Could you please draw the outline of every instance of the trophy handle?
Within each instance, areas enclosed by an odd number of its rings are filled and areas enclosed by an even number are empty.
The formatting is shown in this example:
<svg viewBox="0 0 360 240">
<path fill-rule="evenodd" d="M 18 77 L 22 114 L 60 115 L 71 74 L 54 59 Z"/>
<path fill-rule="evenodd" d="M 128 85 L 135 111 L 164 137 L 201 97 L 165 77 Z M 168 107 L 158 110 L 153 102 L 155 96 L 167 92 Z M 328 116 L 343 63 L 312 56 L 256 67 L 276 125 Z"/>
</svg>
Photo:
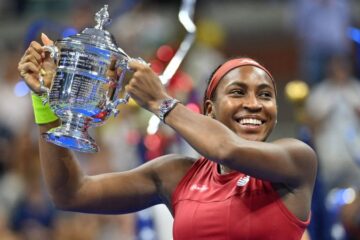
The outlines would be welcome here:
<svg viewBox="0 0 360 240">
<path fill-rule="evenodd" d="M 115 118 L 119 113 L 120 112 L 117 108 L 118 105 L 121 104 L 127 104 L 130 98 L 130 95 L 127 93 L 126 92 L 124 98 L 118 99 L 113 102 L 110 101 L 107 105 L 107 109 L 113 113 L 114 115 Z"/>
<path fill-rule="evenodd" d="M 44 77 L 46 73 L 44 69 L 41 68 L 39 75 L 40 88 L 40 92 L 46 96 L 43 96 L 42 99 L 42 104 L 44 105 L 48 102 L 50 91 L 50 89 L 45 86 L 45 84 Z M 56 61 L 58 58 L 58 48 L 54 45 L 50 45 L 52 46 L 44 46 L 42 47 L 44 51 L 48 51 L 50 53 L 50 57 Z"/>
<path fill-rule="evenodd" d="M 124 61 L 121 61 L 118 65 L 117 63 L 116 69 L 121 66 L 125 70 L 123 71 L 122 71 L 118 79 L 115 94 L 116 98 L 119 94 L 119 93 L 123 87 L 123 83 L 125 76 L 126 72 L 133 72 L 131 68 L 129 68 L 128 63 L 129 59 L 130 59 L 141 62 L 141 63 L 149 65 L 146 61 L 139 57 L 137 58 L 131 58 L 127 55 L 128 58 Z M 127 104 L 130 98 L 129 94 L 125 92 L 124 94 L 124 98 L 119 98 L 112 102 L 110 100 L 107 105 L 108 110 L 112 112 L 113 113 L 115 117 L 119 114 L 119 109 L 118 111 L 117 106 L 120 104 Z"/>
<path fill-rule="evenodd" d="M 128 93 L 125 93 L 125 94 L 124 98 L 118 98 L 120 92 L 123 87 L 123 83 L 125 76 L 126 72 L 130 70 L 128 66 L 127 62 L 129 58 L 127 55 L 128 58 L 121 61 L 116 64 L 115 69 L 118 69 L 120 66 L 122 70 L 123 69 L 116 82 L 115 92 L 114 93 L 112 98 L 116 100 L 112 101 L 112 99 L 108 99 L 107 102 L 106 106 L 107 110 L 113 112 L 115 118 L 119 113 L 119 111 L 117 108 L 119 104 L 126 104 L 129 100 L 130 97 Z"/>
<path fill-rule="evenodd" d="M 50 53 L 50 57 L 56 61 L 57 61 L 59 56 L 59 52 L 58 48 L 54 45 L 47 45 L 42 47 L 44 51 L 48 51 Z"/>
<path fill-rule="evenodd" d="M 45 86 L 44 81 L 44 75 L 47 73 L 44 71 L 45 70 L 41 68 L 39 75 L 40 89 L 40 91 L 42 95 L 41 96 L 42 103 L 44 106 L 48 102 L 50 91 L 50 89 Z"/>
</svg>

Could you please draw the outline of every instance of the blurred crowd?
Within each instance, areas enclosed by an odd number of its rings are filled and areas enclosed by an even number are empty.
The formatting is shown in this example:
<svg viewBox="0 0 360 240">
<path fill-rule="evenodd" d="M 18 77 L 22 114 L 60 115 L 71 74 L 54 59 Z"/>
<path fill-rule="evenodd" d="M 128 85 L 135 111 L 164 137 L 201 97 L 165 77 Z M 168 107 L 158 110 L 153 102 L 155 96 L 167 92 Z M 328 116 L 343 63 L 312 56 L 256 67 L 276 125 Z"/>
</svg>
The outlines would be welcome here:
<svg viewBox="0 0 360 240">
<path fill-rule="evenodd" d="M 204 86 L 213 69 L 225 59 L 242 55 L 254 56 L 268 67 L 275 66 L 274 75 L 278 82 L 280 110 L 288 115 L 281 119 L 276 134 L 298 138 L 310 144 L 317 152 L 320 166 L 313 200 L 312 221 L 309 230 L 310 238 L 316 240 L 337 240 L 360 239 L 360 22 L 355 13 L 359 13 L 360 6 L 359 2 L 348 0 L 319 0 L 259 1 L 255 7 L 251 8 L 252 1 L 230 1 L 225 5 L 241 9 L 270 9 L 279 12 L 283 23 L 275 22 L 269 30 L 258 28 L 270 37 L 262 41 L 257 38 L 263 35 L 254 34 L 256 22 L 249 24 L 249 18 L 237 33 L 235 27 L 242 24 L 236 21 L 225 24 L 218 15 L 229 15 L 217 1 L 198 0 L 195 15 L 197 30 L 196 41 L 181 66 L 167 86 L 170 93 L 194 111 L 200 112 Z M 17 73 L 17 64 L 26 46 L 33 40 L 38 40 L 40 33 L 44 32 L 55 40 L 80 32 L 83 28 L 94 26 L 93 15 L 105 4 L 109 4 L 110 14 L 113 20 L 109 29 L 118 43 L 130 56 L 141 57 L 151 64 L 154 71 L 161 74 L 183 40 L 185 32 L 177 20 L 177 12 L 181 1 L 156 1 L 126 0 L 120 1 L 18 0 L 0 2 L 0 19 L 6 19 L 8 33 L 1 32 L 5 37 L 0 42 L 0 172 L 0 240 L 28 240 L 47 239 L 62 240 L 163 239 L 163 226 L 151 209 L 127 215 L 111 216 L 62 212 L 54 208 L 45 190 L 39 162 L 37 127 L 34 123 L 29 90 Z M 128 170 L 165 153 L 179 153 L 195 156 L 199 155 L 169 128 L 161 124 L 157 130 L 149 130 L 150 114 L 131 102 L 120 107 L 119 117 L 109 119 L 107 123 L 90 131 L 100 148 L 100 152 L 96 154 L 75 153 L 84 171 L 89 174 Z M 270 41 L 274 41 L 274 48 L 281 44 L 284 49 L 274 52 Z M 21 22 L 20 32 L 9 31 Z M 292 59 L 292 63 L 285 63 L 283 59 Z M 255 38 L 248 43 L 244 42 L 251 37 Z M 289 75 L 288 67 L 293 71 Z M 252 15 L 260 14 L 254 11 Z"/>
</svg>

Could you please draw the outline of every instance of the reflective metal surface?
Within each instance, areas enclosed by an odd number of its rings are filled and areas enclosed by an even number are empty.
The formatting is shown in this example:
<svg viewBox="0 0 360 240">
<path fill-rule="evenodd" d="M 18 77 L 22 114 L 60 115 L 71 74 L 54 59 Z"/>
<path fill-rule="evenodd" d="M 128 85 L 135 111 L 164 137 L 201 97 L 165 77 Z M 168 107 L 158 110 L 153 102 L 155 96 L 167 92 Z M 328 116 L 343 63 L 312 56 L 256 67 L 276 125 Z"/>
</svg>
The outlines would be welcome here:
<svg viewBox="0 0 360 240">
<path fill-rule="evenodd" d="M 119 100 L 119 93 L 122 88 L 122 82 L 128 69 L 127 64 L 129 58 L 124 51 L 117 47 L 116 43 L 111 34 L 102 28 L 109 22 L 109 15 L 107 11 L 107 4 L 95 15 L 95 20 L 98 24 L 93 28 L 87 28 L 79 34 L 58 41 L 52 46 L 46 46 L 45 49 L 50 52 L 57 64 L 56 74 L 54 78 L 49 92 L 47 101 L 54 112 L 58 115 L 62 122 L 61 126 L 52 129 L 43 135 L 46 140 L 60 146 L 83 152 L 94 152 L 98 151 L 97 145 L 87 132 L 88 128 L 100 125 L 113 114 L 117 114 L 118 110 L 115 108 L 121 103 L 127 103 L 128 97 Z M 119 79 L 110 79 L 108 75 L 109 70 L 119 68 L 121 72 Z"/>
</svg>

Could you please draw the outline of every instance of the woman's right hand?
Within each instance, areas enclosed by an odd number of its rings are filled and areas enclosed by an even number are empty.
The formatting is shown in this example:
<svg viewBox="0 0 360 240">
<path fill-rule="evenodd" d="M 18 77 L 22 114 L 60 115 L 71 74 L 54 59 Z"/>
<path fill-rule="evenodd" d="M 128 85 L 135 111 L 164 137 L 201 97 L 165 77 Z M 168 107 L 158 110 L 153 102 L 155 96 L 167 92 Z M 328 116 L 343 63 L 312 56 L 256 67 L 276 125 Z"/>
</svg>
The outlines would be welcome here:
<svg viewBox="0 0 360 240">
<path fill-rule="evenodd" d="M 32 41 L 30 45 L 22 57 L 18 65 L 18 70 L 21 76 L 25 81 L 29 88 L 34 92 L 39 94 L 43 93 L 40 88 L 40 84 L 39 80 L 40 74 L 43 74 L 44 83 L 47 88 L 49 88 L 55 73 L 56 67 L 54 60 L 50 58 L 50 54 L 44 50 L 42 46 L 36 41 Z M 44 33 L 41 36 L 42 43 L 45 45 L 53 45 L 53 41 L 48 38 Z M 41 71 L 42 68 L 45 71 Z"/>
</svg>

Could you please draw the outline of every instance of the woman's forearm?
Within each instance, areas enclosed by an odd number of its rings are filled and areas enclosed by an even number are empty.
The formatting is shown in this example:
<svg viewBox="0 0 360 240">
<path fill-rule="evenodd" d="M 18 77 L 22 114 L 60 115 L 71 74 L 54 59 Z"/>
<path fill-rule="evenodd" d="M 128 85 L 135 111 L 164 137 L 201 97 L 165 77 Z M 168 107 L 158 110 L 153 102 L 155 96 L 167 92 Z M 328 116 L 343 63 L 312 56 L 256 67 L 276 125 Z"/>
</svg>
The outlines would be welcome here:
<svg viewBox="0 0 360 240">
<path fill-rule="evenodd" d="M 84 176 L 77 161 L 76 161 L 71 153 L 68 149 L 61 147 L 55 145 L 46 141 L 41 135 L 49 130 L 54 127 L 58 126 L 59 122 L 57 121 L 52 123 L 47 124 L 39 125 L 39 129 L 40 133 L 39 142 L 40 159 L 43 172 L 45 178 L 46 184 L 55 204 L 63 204 L 63 201 L 70 199 L 79 187 L 80 186 Z"/>
<path fill-rule="evenodd" d="M 195 113 L 191 111 L 181 104 L 178 104 L 166 117 L 165 122 L 176 131 L 197 151 L 206 158 L 217 161 L 220 161 L 225 159 L 228 153 L 229 142 L 236 136 L 229 128 L 217 121 L 209 117 Z"/>
</svg>

